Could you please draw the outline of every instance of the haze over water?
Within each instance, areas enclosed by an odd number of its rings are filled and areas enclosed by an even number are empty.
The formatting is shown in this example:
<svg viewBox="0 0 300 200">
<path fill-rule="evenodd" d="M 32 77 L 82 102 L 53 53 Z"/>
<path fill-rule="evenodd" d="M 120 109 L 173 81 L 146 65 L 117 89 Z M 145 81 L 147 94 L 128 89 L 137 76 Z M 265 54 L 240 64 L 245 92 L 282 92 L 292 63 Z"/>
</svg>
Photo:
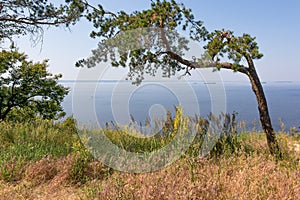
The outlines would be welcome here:
<svg viewBox="0 0 300 200">
<path fill-rule="evenodd" d="M 75 98 L 82 98 L 82 104 L 79 108 L 85 110 L 85 104 L 91 103 L 94 104 L 96 113 L 98 120 L 102 125 L 108 122 L 120 122 L 126 123 L 129 119 L 120 119 L 120 115 L 116 117 L 116 113 L 123 113 L 128 108 L 129 112 L 136 121 L 144 123 L 146 119 L 151 119 L 151 114 L 159 113 L 161 116 L 165 109 L 170 110 L 174 116 L 174 106 L 182 104 L 177 94 L 169 88 L 163 85 L 164 82 L 146 82 L 140 86 L 133 86 L 130 82 L 122 81 L 120 82 L 103 80 L 98 82 L 76 82 L 76 84 L 82 84 L 80 96 Z M 281 120 L 284 124 L 287 132 L 290 127 L 300 127 L 300 82 L 268 82 L 263 84 L 264 89 L 268 104 L 273 126 L 276 131 L 281 130 Z M 237 118 L 238 122 L 246 121 L 246 130 L 260 129 L 259 121 L 259 117 L 256 99 L 249 83 L 239 82 L 225 82 L 224 86 L 226 98 L 225 104 L 227 113 L 238 112 Z M 184 103 L 183 107 L 187 106 L 189 110 L 199 107 L 201 117 L 207 117 L 211 111 L 214 100 L 209 89 L 211 84 L 220 84 L 212 82 L 205 83 L 201 81 L 189 81 L 188 83 L 196 96 L 196 101 L 192 100 Z M 63 81 L 62 84 L 71 88 L 71 91 L 62 104 L 68 116 L 73 114 L 72 107 L 72 97 L 75 81 Z M 170 83 L 179 90 L 182 88 L 184 94 L 184 85 L 179 81 Z M 95 91 L 92 95 L 86 92 L 88 88 L 95 86 L 97 84 Z M 120 90 L 115 89 L 121 86 L 126 89 Z M 116 108 L 116 104 L 119 111 L 115 112 L 112 107 Z M 189 115 L 195 115 L 189 111 Z"/>
</svg>

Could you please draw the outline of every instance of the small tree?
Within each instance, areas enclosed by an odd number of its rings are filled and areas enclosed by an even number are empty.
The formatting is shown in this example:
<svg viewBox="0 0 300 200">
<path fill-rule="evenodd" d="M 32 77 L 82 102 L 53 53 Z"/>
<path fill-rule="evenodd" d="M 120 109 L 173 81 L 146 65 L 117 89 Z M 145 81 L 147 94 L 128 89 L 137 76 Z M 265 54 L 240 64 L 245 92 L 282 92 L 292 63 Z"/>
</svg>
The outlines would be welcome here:
<svg viewBox="0 0 300 200">
<path fill-rule="evenodd" d="M 256 70 L 254 62 L 255 59 L 260 59 L 264 56 L 259 51 L 259 47 L 255 41 L 255 37 L 252 37 L 248 34 L 244 34 L 239 37 L 235 37 L 232 31 L 223 31 L 216 31 L 208 35 L 209 42 L 205 47 L 207 50 L 207 52 L 212 59 L 211 63 L 209 65 L 213 66 L 220 70 L 221 69 L 229 69 L 246 75 L 249 79 L 258 104 L 258 108 L 260 117 L 260 121 L 263 129 L 266 135 L 269 148 L 271 153 L 277 156 L 281 157 L 281 155 L 278 143 L 276 139 L 274 130 L 272 126 L 267 103 L 263 88 Z M 245 65 L 240 64 L 243 58 L 245 59 L 247 64 Z M 221 60 L 226 56 L 229 61 L 227 62 Z M 198 68 L 202 66 L 194 66 Z"/>
<path fill-rule="evenodd" d="M 68 88 L 61 86 L 57 82 L 61 75 L 53 75 L 47 71 L 47 60 L 40 63 L 33 63 L 32 61 L 28 61 L 26 55 L 14 49 L 10 51 L 1 50 L 0 55 L 0 120 L 6 119 L 11 114 L 14 112 L 26 112 L 33 116 L 39 116 L 48 119 L 54 119 L 61 116 L 62 110 L 61 103 L 68 92 Z"/>
<path fill-rule="evenodd" d="M 101 39 L 98 45 L 98 49 L 93 50 L 93 56 L 88 59 L 80 60 L 76 65 L 91 67 L 102 61 L 106 62 L 110 58 L 113 66 L 129 66 L 129 78 L 135 78 L 135 83 L 139 83 L 144 79 L 143 75 L 147 73 L 154 75 L 159 67 L 164 71 L 164 76 L 169 76 L 174 75 L 176 70 L 185 70 L 185 74 L 190 74 L 190 69 L 195 69 L 212 67 L 218 69 L 229 69 L 244 74 L 248 76 L 257 100 L 261 124 L 266 135 L 269 148 L 271 153 L 275 155 L 280 155 L 279 148 L 271 122 L 268 110 L 267 103 L 262 86 L 254 65 L 254 60 L 262 58 L 263 55 L 259 52 L 259 48 L 254 38 L 247 34 L 235 38 L 232 31 L 226 31 L 222 30 L 209 33 L 200 21 L 195 20 L 191 10 L 186 8 L 183 4 L 179 4 L 174 0 L 169 1 L 163 0 L 157 0 L 152 2 L 150 10 L 136 11 L 129 14 L 123 11 L 118 12 L 117 14 L 101 15 L 90 13 L 87 17 L 94 25 L 96 30 L 91 33 L 91 37 L 100 37 Z M 183 50 L 189 50 L 188 43 L 184 38 L 178 38 L 178 35 L 171 33 L 179 28 L 188 32 L 192 40 L 200 42 L 207 41 L 205 46 L 206 52 L 197 60 L 189 60 L 185 59 Z M 120 32 L 140 29 L 141 28 L 149 28 L 148 33 L 142 37 L 133 33 L 130 37 L 125 37 L 116 42 L 110 39 L 118 36 Z M 144 42 L 144 46 L 139 46 L 135 49 L 129 48 L 137 42 Z M 118 57 L 114 47 L 118 46 L 119 42 L 127 44 L 118 49 Z M 242 59 L 246 59 L 247 65 L 241 64 Z M 226 56 L 226 60 L 222 60 Z"/>
</svg>

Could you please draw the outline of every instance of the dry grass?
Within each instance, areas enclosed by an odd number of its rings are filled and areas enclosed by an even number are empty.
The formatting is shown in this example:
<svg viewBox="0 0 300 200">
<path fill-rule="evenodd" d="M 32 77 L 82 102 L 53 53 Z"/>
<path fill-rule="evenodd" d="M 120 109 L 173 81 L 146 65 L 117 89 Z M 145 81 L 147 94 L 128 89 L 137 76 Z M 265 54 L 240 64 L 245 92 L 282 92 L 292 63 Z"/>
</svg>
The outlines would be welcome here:
<svg viewBox="0 0 300 200">
<path fill-rule="evenodd" d="M 100 189 L 92 195 L 95 196 L 84 196 L 88 198 L 100 197 L 104 199 L 198 199 L 300 199 L 300 173 L 296 171 L 292 171 L 278 167 L 271 159 L 256 155 L 258 156 L 246 157 L 242 156 L 228 159 L 222 159 L 218 161 L 202 159 L 197 161 L 197 166 L 191 173 L 191 168 L 184 159 L 166 169 L 153 173 L 134 175 L 136 174 L 116 173 L 108 180 L 103 182 L 92 182 L 85 188 L 90 191 L 92 187 Z"/>
<path fill-rule="evenodd" d="M 104 167 L 101 164 L 94 161 L 89 164 L 89 172 L 93 178 L 84 184 L 76 185 L 72 184 L 68 181 L 69 171 L 74 161 L 74 156 L 70 156 L 57 160 L 53 160 L 50 158 L 45 158 L 29 166 L 26 172 L 26 178 L 20 182 L 14 184 L 2 182 L 0 184 L 0 199 L 300 199 L 300 174 L 299 170 L 285 167 L 284 163 L 276 163 L 273 158 L 265 155 L 254 154 L 250 156 L 241 155 L 228 158 L 210 159 L 206 158 L 200 159 L 194 159 L 192 165 L 188 157 L 181 159 L 170 166 L 157 172 L 142 174 L 132 174 L 120 172 L 115 172 L 106 178 L 100 176 L 98 172 Z"/>
<path fill-rule="evenodd" d="M 43 158 L 39 161 L 29 165 L 25 173 L 25 177 L 23 180 L 14 183 L 0 182 L 0 199 L 52 199 L 75 199 L 72 197 L 76 197 L 72 188 L 68 186 L 70 178 L 69 173 L 75 160 L 73 155 L 69 155 L 60 159 L 54 160 L 49 157 Z"/>
<path fill-rule="evenodd" d="M 27 169 L 25 173 L 25 180 L 29 181 L 34 185 L 38 185 L 49 180 L 53 179 L 53 178 L 57 173 L 58 172 L 56 167 L 55 164 L 54 160 L 53 160 L 49 157 L 44 157 L 46 158 L 42 158 L 40 161 L 31 163 Z"/>
<path fill-rule="evenodd" d="M 236 135 L 231 135 L 227 138 L 220 140 L 219 147 L 213 150 L 210 157 L 201 158 L 193 152 L 199 152 L 198 145 L 192 144 L 190 148 L 181 158 L 171 165 L 156 172 L 141 174 L 128 173 L 115 171 L 94 160 L 86 149 L 70 130 L 66 130 L 69 126 L 42 124 L 42 128 L 46 125 L 50 127 L 48 133 L 33 131 L 35 129 L 29 125 L 21 125 L 11 128 L 12 124 L 2 124 L 2 128 L 7 128 L 7 134 L 0 136 L 0 200 L 21 199 L 141 199 L 280 199 L 300 200 L 300 154 L 299 150 L 300 142 L 300 135 L 290 136 L 286 134 L 277 134 L 284 159 L 279 161 L 270 156 L 264 135 L 257 133 L 247 133 Z M 109 131 L 115 136 L 110 138 L 115 141 L 127 142 L 127 137 L 123 135 L 116 135 L 113 131 Z M 138 146 L 139 150 L 151 150 L 153 143 L 147 141 Z M 41 138 L 34 135 L 42 135 L 45 136 Z M 43 130 L 39 125 L 36 129 Z M 133 141 L 138 145 L 138 141 Z"/>
</svg>

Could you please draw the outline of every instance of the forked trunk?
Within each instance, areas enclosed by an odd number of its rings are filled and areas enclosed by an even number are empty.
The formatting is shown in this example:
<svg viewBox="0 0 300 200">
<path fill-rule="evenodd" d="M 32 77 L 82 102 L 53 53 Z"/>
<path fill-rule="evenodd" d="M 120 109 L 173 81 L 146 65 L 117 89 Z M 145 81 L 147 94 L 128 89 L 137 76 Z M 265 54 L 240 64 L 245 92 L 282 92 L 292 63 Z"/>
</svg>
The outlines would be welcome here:
<svg viewBox="0 0 300 200">
<path fill-rule="evenodd" d="M 255 93 L 258 105 L 258 108 L 260 117 L 260 121 L 262 125 L 262 127 L 266 135 L 267 139 L 268 146 L 271 154 L 272 154 L 280 158 L 281 154 L 278 142 L 276 139 L 275 133 L 271 123 L 270 115 L 269 114 L 268 107 L 266 99 L 261 82 L 260 81 L 256 71 L 254 67 L 253 68 L 249 68 L 249 70 L 247 74 L 251 82 L 253 92 Z"/>
</svg>

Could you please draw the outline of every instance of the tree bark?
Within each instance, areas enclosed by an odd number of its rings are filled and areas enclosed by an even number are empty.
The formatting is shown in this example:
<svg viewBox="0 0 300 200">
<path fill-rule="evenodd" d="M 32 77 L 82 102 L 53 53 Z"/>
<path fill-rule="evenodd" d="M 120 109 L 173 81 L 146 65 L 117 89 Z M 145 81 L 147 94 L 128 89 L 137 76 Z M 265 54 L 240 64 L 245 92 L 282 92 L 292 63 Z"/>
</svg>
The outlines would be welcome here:
<svg viewBox="0 0 300 200">
<path fill-rule="evenodd" d="M 247 74 L 250 80 L 252 87 L 252 89 L 255 94 L 257 100 L 259 113 L 260 117 L 260 121 L 262 125 L 262 127 L 266 135 L 267 139 L 267 143 L 271 154 L 279 157 L 280 158 L 282 157 L 279 146 L 278 142 L 276 139 L 275 133 L 271 123 L 271 121 L 268 109 L 267 101 L 264 93 L 263 88 L 256 71 L 254 67 L 250 67 Z"/>
</svg>

